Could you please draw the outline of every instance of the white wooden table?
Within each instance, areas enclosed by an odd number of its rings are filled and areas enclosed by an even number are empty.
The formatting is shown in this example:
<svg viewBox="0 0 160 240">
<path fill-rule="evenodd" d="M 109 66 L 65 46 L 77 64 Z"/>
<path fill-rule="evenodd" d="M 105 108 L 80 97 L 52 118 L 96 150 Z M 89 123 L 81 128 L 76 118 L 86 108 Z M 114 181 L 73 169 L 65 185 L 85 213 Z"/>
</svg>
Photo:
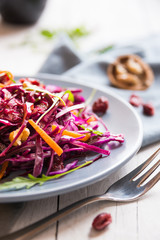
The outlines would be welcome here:
<svg viewBox="0 0 160 240">
<path fill-rule="evenodd" d="M 45 10 L 40 20 L 35 25 L 28 27 L 16 27 L 0 22 L 0 68 L 3 70 L 9 70 L 15 75 L 34 75 L 41 66 L 47 55 L 54 45 L 52 41 L 43 43 L 39 34 L 40 29 L 45 28 L 70 28 L 83 24 L 92 30 L 93 34 L 81 42 L 80 47 L 81 51 L 85 53 L 92 50 L 105 45 L 119 42 L 123 43 L 144 37 L 150 34 L 160 32 L 160 18 L 159 14 L 160 2 L 156 0 L 125 0 L 121 1 L 115 0 L 110 1 L 104 0 L 99 1 L 93 0 L 83 1 L 73 0 L 64 1 L 62 0 L 49 0 Z M 56 224 L 50 227 L 35 237 L 34 240 L 39 240 L 43 239 L 48 240 L 62 240 L 81 239 L 85 240 L 89 239 L 132 240 L 160 240 L 160 225 L 159 221 L 160 211 L 160 206 L 159 202 L 160 198 L 160 181 L 155 187 L 140 200 L 130 203 L 118 203 L 106 202 L 96 203 L 83 208 L 61 220 Z M 6 204 L 0 204 L 0 237 L 5 233 L 12 232 L 48 215 L 76 201 L 91 195 L 101 193 L 115 181 L 145 160 L 151 153 L 159 147 L 159 142 L 141 150 L 130 162 L 117 172 L 109 177 L 100 182 L 82 189 L 56 197 L 52 197 L 47 199 L 22 203 Z M 108 212 L 112 214 L 113 221 L 107 229 L 101 232 L 96 232 L 91 228 L 91 224 L 94 217 L 101 212 Z M 25 38 L 37 42 L 36 50 L 29 44 L 24 45 Z M 5 227 L 1 227 L 2 221 L 7 223 Z M 4 216 L 2 220 L 1 216 Z"/>
</svg>

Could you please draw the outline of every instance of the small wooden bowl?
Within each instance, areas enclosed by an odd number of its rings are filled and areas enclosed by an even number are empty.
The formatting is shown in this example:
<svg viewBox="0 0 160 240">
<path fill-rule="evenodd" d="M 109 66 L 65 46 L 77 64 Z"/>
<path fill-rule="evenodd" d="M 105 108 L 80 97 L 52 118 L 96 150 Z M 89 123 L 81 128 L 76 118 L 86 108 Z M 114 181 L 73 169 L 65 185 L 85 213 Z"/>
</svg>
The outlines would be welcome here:
<svg viewBox="0 0 160 240">
<path fill-rule="evenodd" d="M 148 64 L 144 63 L 142 59 L 139 56 L 135 55 L 125 55 L 117 58 L 115 62 L 109 65 L 107 71 L 108 76 L 111 83 L 113 85 L 116 87 L 124 89 L 137 90 L 144 90 L 151 86 L 151 83 L 152 85 L 154 79 L 154 75 L 152 70 Z M 134 73 L 127 68 L 127 64 L 129 60 L 137 64 L 138 64 L 142 71 L 141 73 L 137 74 Z M 123 67 L 121 68 L 124 68 L 126 72 L 123 76 L 121 75 L 117 75 L 116 70 L 117 66 L 119 66 L 119 65 Z M 129 82 L 129 76 L 133 78 L 134 79 L 130 79 L 135 81 L 130 81 Z M 128 79 L 125 79 L 126 76 L 128 76 Z M 123 77 L 124 75 L 124 79 L 120 77 L 122 76 Z"/>
</svg>

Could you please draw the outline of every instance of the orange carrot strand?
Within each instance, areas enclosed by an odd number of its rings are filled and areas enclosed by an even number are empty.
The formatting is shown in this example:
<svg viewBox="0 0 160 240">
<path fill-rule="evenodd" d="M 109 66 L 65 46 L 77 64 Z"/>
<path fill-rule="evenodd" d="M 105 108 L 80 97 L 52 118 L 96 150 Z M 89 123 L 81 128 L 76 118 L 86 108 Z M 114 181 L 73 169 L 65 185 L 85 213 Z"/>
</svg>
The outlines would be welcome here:
<svg viewBox="0 0 160 240">
<path fill-rule="evenodd" d="M 63 150 L 51 137 L 42 129 L 31 119 L 27 121 L 30 123 L 30 124 L 43 139 L 57 154 L 59 157 L 63 152 Z"/>
<path fill-rule="evenodd" d="M 7 161 L 3 163 L 2 166 L 1 170 L 0 171 L 0 179 L 2 179 L 6 172 L 7 166 L 8 168 L 9 161 Z"/>
<path fill-rule="evenodd" d="M 76 138 L 84 136 L 83 138 L 79 139 L 79 141 L 87 141 L 90 137 L 90 133 L 88 133 L 82 134 L 71 131 L 65 130 L 62 132 L 62 135 L 65 135 L 70 136 L 74 138 Z M 56 125 L 52 125 L 52 130 L 54 131 L 56 127 Z M 59 133 L 60 131 L 60 130 L 63 128 L 60 128 Z"/>
<path fill-rule="evenodd" d="M 92 121 L 97 121 L 97 120 L 93 115 L 87 119 L 87 123 L 94 122 Z"/>
</svg>

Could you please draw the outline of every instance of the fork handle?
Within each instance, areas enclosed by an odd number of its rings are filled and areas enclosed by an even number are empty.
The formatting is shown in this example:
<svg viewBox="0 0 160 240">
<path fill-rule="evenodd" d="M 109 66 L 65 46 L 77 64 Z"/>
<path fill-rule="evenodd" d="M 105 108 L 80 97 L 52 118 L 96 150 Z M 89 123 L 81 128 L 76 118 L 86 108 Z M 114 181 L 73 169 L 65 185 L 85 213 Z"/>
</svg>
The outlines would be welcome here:
<svg viewBox="0 0 160 240">
<path fill-rule="evenodd" d="M 70 205 L 43 219 L 31 225 L 4 237 L 0 237 L 0 240 L 14 240 L 12 239 L 21 240 L 25 240 L 32 239 L 34 236 L 48 228 L 50 226 L 57 221 L 63 217 L 64 217 L 69 214 L 78 209 L 89 204 L 97 201 L 104 200 L 102 196 L 93 196 L 86 199 L 83 199 Z"/>
</svg>

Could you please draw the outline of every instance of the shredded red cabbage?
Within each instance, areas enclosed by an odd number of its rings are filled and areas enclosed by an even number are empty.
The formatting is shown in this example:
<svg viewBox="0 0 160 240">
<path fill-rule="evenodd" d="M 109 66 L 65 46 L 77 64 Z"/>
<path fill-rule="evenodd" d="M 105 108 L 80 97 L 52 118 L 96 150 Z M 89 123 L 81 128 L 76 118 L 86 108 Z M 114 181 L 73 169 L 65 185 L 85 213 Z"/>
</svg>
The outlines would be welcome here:
<svg viewBox="0 0 160 240">
<path fill-rule="evenodd" d="M 78 156 L 82 157 L 88 155 L 92 152 L 98 153 L 93 162 L 104 156 L 108 156 L 110 152 L 108 145 L 109 142 L 117 142 L 120 144 L 124 142 L 124 138 L 122 134 L 115 135 L 110 133 L 104 122 L 86 106 L 84 97 L 81 95 L 82 89 L 67 89 L 56 86 L 46 86 L 38 81 L 37 79 L 25 78 L 19 80 L 19 82 L 4 86 L 0 88 L 0 166 L 6 161 L 9 161 L 9 165 L 6 174 L 9 174 L 14 171 L 24 170 L 27 173 L 31 173 L 36 177 L 41 176 L 42 172 L 46 175 L 54 175 L 65 172 L 78 166 L 80 160 L 77 160 Z M 64 152 L 59 156 L 57 154 L 36 131 L 28 122 L 30 118 L 53 139 Z M 100 125 L 104 127 L 105 129 L 103 133 L 98 131 Z M 66 163 L 68 159 L 70 159 L 70 163 Z M 54 130 L 52 126 L 56 126 Z"/>
</svg>

